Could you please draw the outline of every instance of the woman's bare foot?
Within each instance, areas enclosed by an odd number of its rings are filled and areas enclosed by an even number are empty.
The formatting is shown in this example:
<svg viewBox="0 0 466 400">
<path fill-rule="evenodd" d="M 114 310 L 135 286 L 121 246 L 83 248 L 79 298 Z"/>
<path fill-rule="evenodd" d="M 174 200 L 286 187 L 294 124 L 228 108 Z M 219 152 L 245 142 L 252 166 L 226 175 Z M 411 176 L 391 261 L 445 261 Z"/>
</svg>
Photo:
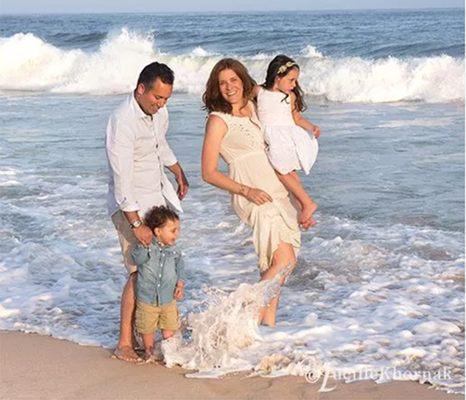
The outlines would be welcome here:
<svg viewBox="0 0 466 400">
<path fill-rule="evenodd" d="M 118 347 L 114 350 L 113 355 L 113 357 L 118 359 L 124 361 L 132 363 L 140 363 L 142 360 L 138 355 L 133 349 L 131 346 L 125 346 L 118 348 Z"/>
</svg>

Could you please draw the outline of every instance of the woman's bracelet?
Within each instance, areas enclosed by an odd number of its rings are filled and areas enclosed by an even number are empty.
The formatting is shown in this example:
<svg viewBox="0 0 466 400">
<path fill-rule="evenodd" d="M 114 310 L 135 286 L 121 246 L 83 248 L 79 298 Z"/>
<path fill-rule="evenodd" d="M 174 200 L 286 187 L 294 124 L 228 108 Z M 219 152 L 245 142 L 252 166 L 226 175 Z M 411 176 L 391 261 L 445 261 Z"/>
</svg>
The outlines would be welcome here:
<svg viewBox="0 0 466 400">
<path fill-rule="evenodd" d="M 240 184 L 239 194 L 244 196 L 246 197 L 249 192 L 250 188 L 242 184 Z"/>
</svg>

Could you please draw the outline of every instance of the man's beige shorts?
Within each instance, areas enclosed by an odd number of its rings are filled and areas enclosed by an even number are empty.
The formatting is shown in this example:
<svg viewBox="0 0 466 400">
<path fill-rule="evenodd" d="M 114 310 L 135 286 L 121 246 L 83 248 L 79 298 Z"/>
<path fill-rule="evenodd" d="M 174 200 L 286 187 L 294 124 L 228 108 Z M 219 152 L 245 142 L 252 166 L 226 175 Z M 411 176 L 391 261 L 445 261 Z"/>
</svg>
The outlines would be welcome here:
<svg viewBox="0 0 466 400">
<path fill-rule="evenodd" d="M 135 264 L 131 254 L 132 251 L 136 246 L 139 242 L 135 236 L 126 218 L 121 210 L 119 210 L 113 214 L 111 218 L 114 225 L 117 231 L 122 252 L 125 266 L 129 274 L 137 271 L 137 267 Z"/>
<path fill-rule="evenodd" d="M 136 302 L 135 324 L 138 332 L 142 334 L 154 333 L 158 329 L 163 329 L 175 331 L 180 328 L 176 299 L 171 302 L 160 306 L 155 306 L 139 301 Z"/>
</svg>

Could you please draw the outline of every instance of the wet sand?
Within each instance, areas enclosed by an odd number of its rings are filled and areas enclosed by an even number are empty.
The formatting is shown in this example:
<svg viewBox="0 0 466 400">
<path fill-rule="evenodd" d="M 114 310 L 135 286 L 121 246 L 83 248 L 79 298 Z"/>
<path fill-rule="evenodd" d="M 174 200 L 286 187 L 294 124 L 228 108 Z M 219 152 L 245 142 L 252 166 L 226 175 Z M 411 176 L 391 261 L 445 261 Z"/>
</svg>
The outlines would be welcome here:
<svg viewBox="0 0 466 400">
<path fill-rule="evenodd" d="M 159 399 L 258 399 L 308 399 L 336 400 L 417 399 L 427 400 L 442 399 L 456 400 L 463 399 L 463 395 L 452 395 L 415 382 L 393 382 L 382 384 L 377 384 L 371 381 L 363 381 L 348 383 L 329 381 L 328 387 L 337 385 L 334 391 L 319 394 L 320 382 L 311 385 L 302 377 L 263 378 L 240 375 L 230 376 L 220 379 L 189 379 L 184 376 L 185 370 L 178 368 L 169 369 L 156 364 L 134 365 L 110 358 L 111 351 L 103 348 L 82 346 L 67 341 L 34 334 L 0 331 L 0 399 L 78 399 L 82 400 L 93 399 Z"/>
</svg>

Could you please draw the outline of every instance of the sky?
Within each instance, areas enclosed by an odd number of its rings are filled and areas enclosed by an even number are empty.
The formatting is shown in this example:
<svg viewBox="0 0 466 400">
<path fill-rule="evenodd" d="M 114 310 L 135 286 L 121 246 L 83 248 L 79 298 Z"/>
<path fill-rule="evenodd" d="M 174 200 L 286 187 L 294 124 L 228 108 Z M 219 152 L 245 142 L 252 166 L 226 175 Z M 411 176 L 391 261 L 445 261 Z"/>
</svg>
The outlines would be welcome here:
<svg viewBox="0 0 466 400">
<path fill-rule="evenodd" d="M 359 9 L 428 8 L 464 7 L 464 0 L 323 0 L 236 0 L 232 2 L 224 2 L 217 0 L 131 0 L 114 0 L 110 1 L 100 0 L 0 0 L 0 14 L 31 13 L 77 13 L 88 12 L 92 13 L 111 12 L 195 12 L 218 11 L 267 11 L 290 10 L 336 10 Z"/>
</svg>

